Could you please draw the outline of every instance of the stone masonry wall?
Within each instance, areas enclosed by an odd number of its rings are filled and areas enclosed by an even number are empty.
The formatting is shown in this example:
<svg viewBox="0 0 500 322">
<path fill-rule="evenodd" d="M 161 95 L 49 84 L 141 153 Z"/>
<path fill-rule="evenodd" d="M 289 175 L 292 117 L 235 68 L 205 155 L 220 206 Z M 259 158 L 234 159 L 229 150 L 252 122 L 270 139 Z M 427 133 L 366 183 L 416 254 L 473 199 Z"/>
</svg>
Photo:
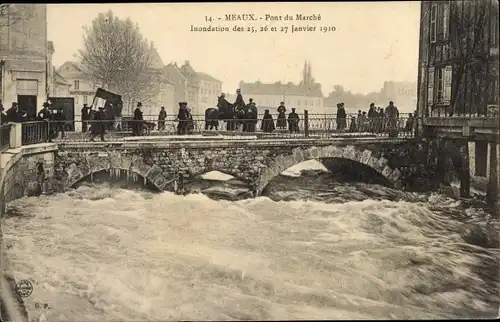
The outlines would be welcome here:
<svg viewBox="0 0 500 322">
<path fill-rule="evenodd" d="M 70 187 L 92 173 L 109 169 L 123 169 L 135 172 L 147 179 L 160 190 L 170 190 L 172 182 L 179 172 L 183 172 L 187 180 L 210 171 L 218 171 L 231 175 L 240 180 L 254 185 L 259 194 L 269 182 L 280 173 L 293 165 L 312 159 L 341 158 L 364 164 L 374 169 L 397 188 L 408 187 L 407 181 L 421 174 L 427 155 L 427 146 L 423 143 L 403 141 L 399 142 L 360 142 L 353 140 L 346 140 L 338 143 L 316 141 L 304 142 L 289 141 L 285 142 L 265 142 L 261 141 L 241 142 L 163 142 L 160 147 L 158 143 L 136 142 L 108 145 L 93 145 L 86 143 L 74 143 L 60 144 L 55 158 L 56 176 L 62 180 L 65 186 Z"/>
<path fill-rule="evenodd" d="M 45 182 L 50 181 L 54 174 L 54 152 L 57 148 L 57 144 L 43 144 L 24 147 L 19 149 L 11 150 L 2 153 L 2 164 L 0 184 L 0 194 L 2 197 L 3 205 L 7 203 L 21 197 L 33 195 L 39 192 L 39 182 L 42 177 L 38 175 L 38 165 L 40 162 L 43 166 Z"/>
</svg>

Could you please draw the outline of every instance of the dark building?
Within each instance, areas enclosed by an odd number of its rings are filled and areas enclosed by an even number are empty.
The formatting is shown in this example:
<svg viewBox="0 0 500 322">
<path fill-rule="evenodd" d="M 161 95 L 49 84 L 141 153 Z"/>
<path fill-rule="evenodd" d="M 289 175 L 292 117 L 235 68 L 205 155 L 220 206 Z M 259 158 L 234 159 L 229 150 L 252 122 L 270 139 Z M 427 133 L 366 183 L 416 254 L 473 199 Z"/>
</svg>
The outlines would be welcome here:
<svg viewBox="0 0 500 322">
<path fill-rule="evenodd" d="M 499 4 L 498 0 L 457 1 L 422 1 L 421 6 L 419 63 L 418 78 L 418 110 L 420 115 L 446 116 L 455 115 L 484 115 L 498 111 L 499 83 Z"/>
</svg>

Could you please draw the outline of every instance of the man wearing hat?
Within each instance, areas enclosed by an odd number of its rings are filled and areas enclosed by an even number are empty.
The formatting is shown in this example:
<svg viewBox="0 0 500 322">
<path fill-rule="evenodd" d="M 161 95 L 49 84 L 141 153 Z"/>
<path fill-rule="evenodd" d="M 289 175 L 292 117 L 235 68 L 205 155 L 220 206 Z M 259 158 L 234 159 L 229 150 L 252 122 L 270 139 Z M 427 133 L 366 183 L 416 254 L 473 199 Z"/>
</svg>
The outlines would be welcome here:
<svg viewBox="0 0 500 322">
<path fill-rule="evenodd" d="M 81 110 L 82 126 L 82 132 L 87 132 L 88 124 L 88 122 L 90 118 L 90 108 L 85 102 Z"/>
<path fill-rule="evenodd" d="M 104 140 L 105 128 L 105 123 L 104 125 L 105 116 L 104 107 L 101 106 L 97 109 L 99 110 L 94 113 L 94 118 L 92 119 L 96 122 L 91 121 L 90 132 L 91 132 L 90 137 L 90 141 L 94 141 L 94 139 L 97 135 L 101 135 L 100 136 L 101 141 L 106 141 Z"/>
<path fill-rule="evenodd" d="M 189 122 L 191 117 L 189 111 L 187 107 L 187 102 L 179 102 L 179 109 L 178 114 L 176 120 L 178 120 L 177 133 L 179 135 L 186 134 L 187 131 L 189 126 Z"/>
<path fill-rule="evenodd" d="M 142 109 L 142 103 L 138 101 L 136 109 L 134 110 L 134 114 L 132 127 L 133 135 L 136 136 L 140 136 L 141 134 L 141 130 L 143 122 L 143 113 L 141 109 Z"/>
<path fill-rule="evenodd" d="M 289 131 L 292 133 L 296 133 L 299 132 L 299 123 L 300 119 L 299 115 L 295 112 L 297 110 L 294 108 L 292 108 L 291 111 L 288 116 Z"/>
<path fill-rule="evenodd" d="M 41 119 L 43 120 L 47 120 L 47 121 L 51 119 L 51 116 L 52 114 L 49 108 L 49 104 L 46 102 L 44 102 L 42 106 L 44 106 L 43 107 L 42 111 L 41 109 L 37 116 Z"/>
<path fill-rule="evenodd" d="M 236 94 L 237 92 L 237 96 L 234 105 L 233 103 L 233 107 L 237 110 L 246 106 L 245 102 L 244 101 L 242 96 L 241 91 L 240 89 L 237 89 Z"/>
<path fill-rule="evenodd" d="M 339 130 L 343 130 L 347 127 L 347 123 L 346 119 L 347 115 L 345 110 L 342 104 L 340 103 L 338 104 L 337 105 L 337 120 L 336 118 L 337 128 Z"/>
<path fill-rule="evenodd" d="M 19 117 L 18 104 L 15 102 L 13 102 L 11 106 L 12 107 L 8 109 L 6 113 L 7 121 L 10 122 L 17 122 L 19 121 Z"/>
</svg>

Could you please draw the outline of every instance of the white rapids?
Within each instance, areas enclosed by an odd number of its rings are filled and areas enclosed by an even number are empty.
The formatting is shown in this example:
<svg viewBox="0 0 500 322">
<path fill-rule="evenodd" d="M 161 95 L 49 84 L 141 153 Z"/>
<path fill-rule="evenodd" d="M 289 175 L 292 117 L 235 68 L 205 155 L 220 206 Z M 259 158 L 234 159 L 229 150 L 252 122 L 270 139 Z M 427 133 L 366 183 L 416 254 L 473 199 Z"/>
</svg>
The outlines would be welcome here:
<svg viewBox="0 0 500 322">
<path fill-rule="evenodd" d="M 472 268 L 481 258 L 463 250 L 465 243 L 455 230 L 463 224 L 452 219 L 444 220 L 430 209 L 435 206 L 452 205 L 452 201 L 436 198 L 427 202 L 385 201 L 365 200 L 331 204 L 308 201 L 275 202 L 265 197 L 234 202 L 213 200 L 198 194 L 184 196 L 118 189 L 103 185 L 89 185 L 63 194 L 20 199 L 11 204 L 11 214 L 2 221 L 4 243 L 16 280 L 31 280 L 34 290 L 25 302 L 32 321 L 246 320 L 309 319 L 442 319 L 490 310 L 487 303 L 474 295 L 485 287 L 484 282 L 474 276 Z M 36 303 L 49 305 L 50 309 L 35 309 Z"/>
</svg>

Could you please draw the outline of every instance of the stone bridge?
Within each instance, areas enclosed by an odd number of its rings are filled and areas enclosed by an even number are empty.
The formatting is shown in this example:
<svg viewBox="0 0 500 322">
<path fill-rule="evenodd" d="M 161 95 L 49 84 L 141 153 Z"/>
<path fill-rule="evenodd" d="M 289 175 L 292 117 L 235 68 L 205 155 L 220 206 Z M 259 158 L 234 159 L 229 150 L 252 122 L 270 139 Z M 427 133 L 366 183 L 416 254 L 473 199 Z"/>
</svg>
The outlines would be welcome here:
<svg viewBox="0 0 500 322">
<path fill-rule="evenodd" d="M 382 139 L 344 139 L 335 141 L 334 140 L 233 140 L 229 141 L 159 142 L 130 142 L 102 143 L 76 142 L 60 143 L 55 156 L 55 171 L 67 187 L 73 186 L 90 175 L 105 170 L 118 169 L 127 170 L 138 174 L 161 191 L 172 189 L 172 183 L 181 171 L 187 180 L 214 170 L 231 175 L 237 179 L 252 185 L 259 195 L 270 181 L 288 168 L 307 160 L 343 160 L 372 169 L 381 176 L 388 186 L 399 188 L 407 187 L 411 180 L 420 169 L 420 165 L 426 163 L 427 151 L 426 145 L 414 140 Z"/>
</svg>

